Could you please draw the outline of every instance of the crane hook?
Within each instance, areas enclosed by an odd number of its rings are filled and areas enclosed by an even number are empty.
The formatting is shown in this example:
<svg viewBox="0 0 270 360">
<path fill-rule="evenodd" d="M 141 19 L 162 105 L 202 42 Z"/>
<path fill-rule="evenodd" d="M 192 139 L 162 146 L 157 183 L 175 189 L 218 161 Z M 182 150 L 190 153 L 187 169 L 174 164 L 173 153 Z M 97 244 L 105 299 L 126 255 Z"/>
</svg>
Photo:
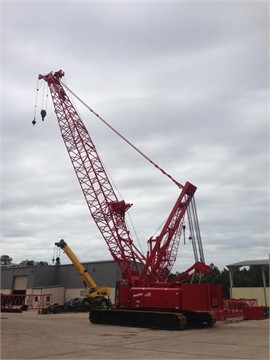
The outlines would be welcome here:
<svg viewBox="0 0 270 360">
<path fill-rule="evenodd" d="M 184 225 L 182 226 L 184 241 L 184 246 L 185 244 L 185 232 L 186 226 Z"/>
<path fill-rule="evenodd" d="M 35 117 L 32 122 L 33 126 L 37 123 L 36 122 Z"/>
<path fill-rule="evenodd" d="M 46 111 L 44 110 L 45 109 L 41 110 L 41 114 L 42 120 L 43 122 L 46 115 Z"/>
</svg>

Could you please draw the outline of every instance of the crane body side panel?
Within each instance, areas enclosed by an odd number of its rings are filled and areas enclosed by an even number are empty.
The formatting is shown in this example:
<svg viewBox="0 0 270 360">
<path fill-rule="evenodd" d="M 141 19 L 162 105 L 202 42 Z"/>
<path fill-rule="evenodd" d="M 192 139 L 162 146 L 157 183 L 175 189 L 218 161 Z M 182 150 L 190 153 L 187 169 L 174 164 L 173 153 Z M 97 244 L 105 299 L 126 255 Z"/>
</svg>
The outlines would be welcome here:
<svg viewBox="0 0 270 360">
<path fill-rule="evenodd" d="M 143 287 L 135 287 L 130 290 L 130 303 L 131 307 L 138 308 L 164 309 L 181 309 L 181 288 L 165 288 Z"/>
<path fill-rule="evenodd" d="M 128 287 L 125 287 L 124 292 L 122 286 L 120 289 L 119 300 L 117 305 L 121 307 L 122 306 L 141 309 L 162 309 L 170 311 L 174 310 L 198 312 L 205 311 L 210 312 L 214 309 L 222 307 L 222 286 L 217 285 L 213 286 L 207 283 L 201 284 L 181 284 L 177 287 L 169 288 L 164 286 L 160 287 L 133 287 L 128 291 Z"/>
</svg>

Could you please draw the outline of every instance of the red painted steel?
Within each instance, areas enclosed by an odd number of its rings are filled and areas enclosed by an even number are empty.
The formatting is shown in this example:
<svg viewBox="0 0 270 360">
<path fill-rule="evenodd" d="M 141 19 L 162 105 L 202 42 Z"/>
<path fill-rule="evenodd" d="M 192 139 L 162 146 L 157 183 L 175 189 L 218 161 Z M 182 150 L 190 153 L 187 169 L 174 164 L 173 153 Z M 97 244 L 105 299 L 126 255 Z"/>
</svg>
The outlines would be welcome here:
<svg viewBox="0 0 270 360">
<path fill-rule="evenodd" d="M 119 201 L 108 177 L 105 171 L 94 144 L 86 128 L 75 109 L 65 91 L 60 81 L 64 74 L 61 70 L 44 76 L 39 75 L 39 79 L 43 79 L 48 83 L 56 113 L 61 134 L 76 174 L 84 196 L 91 214 L 102 235 L 105 240 L 114 259 L 118 264 L 123 274 L 133 285 L 139 274 L 138 263 L 145 263 L 145 257 L 135 246 L 130 237 L 130 233 L 125 222 L 125 213 L 131 205 L 123 201 Z"/>
<path fill-rule="evenodd" d="M 108 246 L 112 256 L 121 269 L 124 278 L 128 280 L 131 286 L 165 282 L 176 259 L 184 217 L 190 203 L 194 200 L 195 186 L 188 182 L 183 186 L 180 194 L 160 234 L 154 239 L 148 241 L 150 250 L 145 257 L 134 244 L 131 238 L 130 233 L 125 222 L 125 213 L 132 205 L 118 199 L 97 152 L 94 144 L 86 128 L 71 102 L 61 82 L 64 72 L 60 70 L 54 73 L 52 72 L 46 75 L 39 75 L 39 79 L 45 80 L 48 84 L 51 94 L 61 134 L 89 209 L 93 218 Z M 198 234 L 198 224 L 195 228 Z"/>
<path fill-rule="evenodd" d="M 65 88 L 69 90 L 61 81 L 65 73 L 61 71 L 44 75 L 39 75 L 39 79 L 46 81 L 50 90 L 61 134 L 81 188 L 90 212 L 114 259 L 118 263 L 124 278 L 118 282 L 116 292 L 116 305 L 127 308 L 177 310 L 189 312 L 205 312 L 216 314 L 218 319 L 222 319 L 243 314 L 243 309 L 248 312 L 248 306 L 256 305 L 254 301 L 245 299 L 237 300 L 224 300 L 222 294 L 222 287 L 218 285 L 200 284 L 193 284 L 189 283 L 196 273 L 211 273 L 211 268 L 205 265 L 194 197 L 196 187 L 187 181 L 184 186 L 179 183 L 113 129 L 120 136 L 137 151 L 174 182 L 181 190 L 174 206 L 159 235 L 148 240 L 149 250 L 146 255 L 142 254 L 132 241 L 129 230 L 125 221 L 125 214 L 132 204 L 118 199 L 97 152 L 94 144 L 87 130 L 66 93 Z M 184 215 L 187 214 L 195 259 L 195 264 L 169 283 L 167 278 L 175 262 L 180 240 L 181 233 L 184 228 Z M 111 128 L 101 117 L 88 107 L 90 111 Z M 201 257 L 198 258 L 197 250 Z M 258 310 L 254 309 L 253 315 Z"/>
<path fill-rule="evenodd" d="M 247 306 L 243 308 L 243 316 L 245 320 L 260 320 L 265 319 L 266 315 L 265 316 L 265 311 L 263 306 Z"/>
</svg>

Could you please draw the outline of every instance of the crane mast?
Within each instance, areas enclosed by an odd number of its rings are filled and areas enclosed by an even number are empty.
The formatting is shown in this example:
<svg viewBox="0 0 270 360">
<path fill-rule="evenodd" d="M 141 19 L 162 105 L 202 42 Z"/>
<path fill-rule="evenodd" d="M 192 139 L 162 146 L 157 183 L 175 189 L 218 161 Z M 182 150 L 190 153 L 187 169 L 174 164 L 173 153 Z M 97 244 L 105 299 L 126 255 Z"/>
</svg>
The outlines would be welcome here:
<svg viewBox="0 0 270 360">
<path fill-rule="evenodd" d="M 149 250 L 146 256 L 134 245 L 125 221 L 125 213 L 133 205 L 118 199 L 87 129 L 76 111 L 65 90 L 66 86 L 61 82 L 64 72 L 60 70 L 56 73 L 51 72 L 46 75 L 39 75 L 39 79 L 47 82 L 52 98 L 61 134 L 88 207 L 93 218 L 108 246 L 110 253 L 121 269 L 124 278 L 128 280 L 131 286 L 156 284 L 155 286 L 165 282 L 176 260 L 185 214 L 187 212 L 191 231 L 193 248 L 196 262 L 198 259 L 198 248 L 200 253 L 200 259 L 204 262 L 203 252 L 199 232 L 198 222 L 195 211 L 189 210 L 194 208 L 195 204 L 194 195 L 196 187 L 187 181 L 185 185 L 180 184 L 133 146 L 139 152 L 156 167 L 173 181 L 181 189 L 180 194 L 174 206 L 159 235 L 155 238 L 150 238 L 148 242 Z"/>
</svg>

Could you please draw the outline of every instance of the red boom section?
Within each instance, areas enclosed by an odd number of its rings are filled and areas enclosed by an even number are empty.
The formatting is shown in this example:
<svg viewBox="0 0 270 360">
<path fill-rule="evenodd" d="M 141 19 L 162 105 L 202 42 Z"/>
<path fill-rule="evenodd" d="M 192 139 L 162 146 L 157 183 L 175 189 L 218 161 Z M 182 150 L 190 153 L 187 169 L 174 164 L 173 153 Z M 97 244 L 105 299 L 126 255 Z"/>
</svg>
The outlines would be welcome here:
<svg viewBox="0 0 270 360">
<path fill-rule="evenodd" d="M 204 264 L 204 259 L 196 211 L 194 194 L 196 190 L 195 186 L 188 182 L 183 186 L 173 179 L 169 175 L 133 146 L 137 151 L 153 164 L 181 188 L 181 192 L 161 232 L 155 239 L 151 238 L 148 242 L 149 250 L 146 258 L 134 245 L 125 222 L 125 214 L 131 205 L 119 200 L 116 195 L 100 159 L 93 142 L 88 132 L 65 91 L 66 86 L 60 82 L 65 73 L 61 70 L 55 73 L 51 72 L 46 75 L 39 75 L 39 79 L 43 79 L 48 83 L 58 121 L 61 134 L 89 209 L 95 222 L 107 244 L 112 256 L 121 269 L 123 276 L 131 286 L 162 286 L 166 281 L 175 262 L 179 246 L 185 213 L 187 213 L 196 263 L 198 262 L 197 245 L 200 253 L 200 259 Z M 91 110 L 97 116 L 104 122 L 100 117 Z"/>
<path fill-rule="evenodd" d="M 145 283 L 147 273 L 148 273 L 147 280 L 148 283 L 156 283 L 156 275 L 158 278 L 158 282 L 165 282 L 175 262 L 178 251 L 184 216 L 197 188 L 188 181 L 184 186 L 172 210 L 159 235 L 154 239 L 150 238 L 149 242 L 150 250 L 148 254 L 146 265 L 141 274 L 139 282 L 143 284 Z"/>
<path fill-rule="evenodd" d="M 123 201 L 119 201 L 115 193 L 95 148 L 95 146 L 87 130 L 75 109 L 61 84 L 60 80 L 64 75 L 64 71 L 53 72 L 46 75 L 39 75 L 39 79 L 45 80 L 48 84 L 51 94 L 61 134 L 79 182 L 81 188 L 91 214 L 102 235 L 105 240 L 114 259 L 119 265 L 124 277 L 133 285 L 137 281 L 139 274 L 138 264 L 145 265 L 145 258 L 132 242 L 125 221 L 125 213 L 132 204 L 127 204 Z"/>
</svg>

